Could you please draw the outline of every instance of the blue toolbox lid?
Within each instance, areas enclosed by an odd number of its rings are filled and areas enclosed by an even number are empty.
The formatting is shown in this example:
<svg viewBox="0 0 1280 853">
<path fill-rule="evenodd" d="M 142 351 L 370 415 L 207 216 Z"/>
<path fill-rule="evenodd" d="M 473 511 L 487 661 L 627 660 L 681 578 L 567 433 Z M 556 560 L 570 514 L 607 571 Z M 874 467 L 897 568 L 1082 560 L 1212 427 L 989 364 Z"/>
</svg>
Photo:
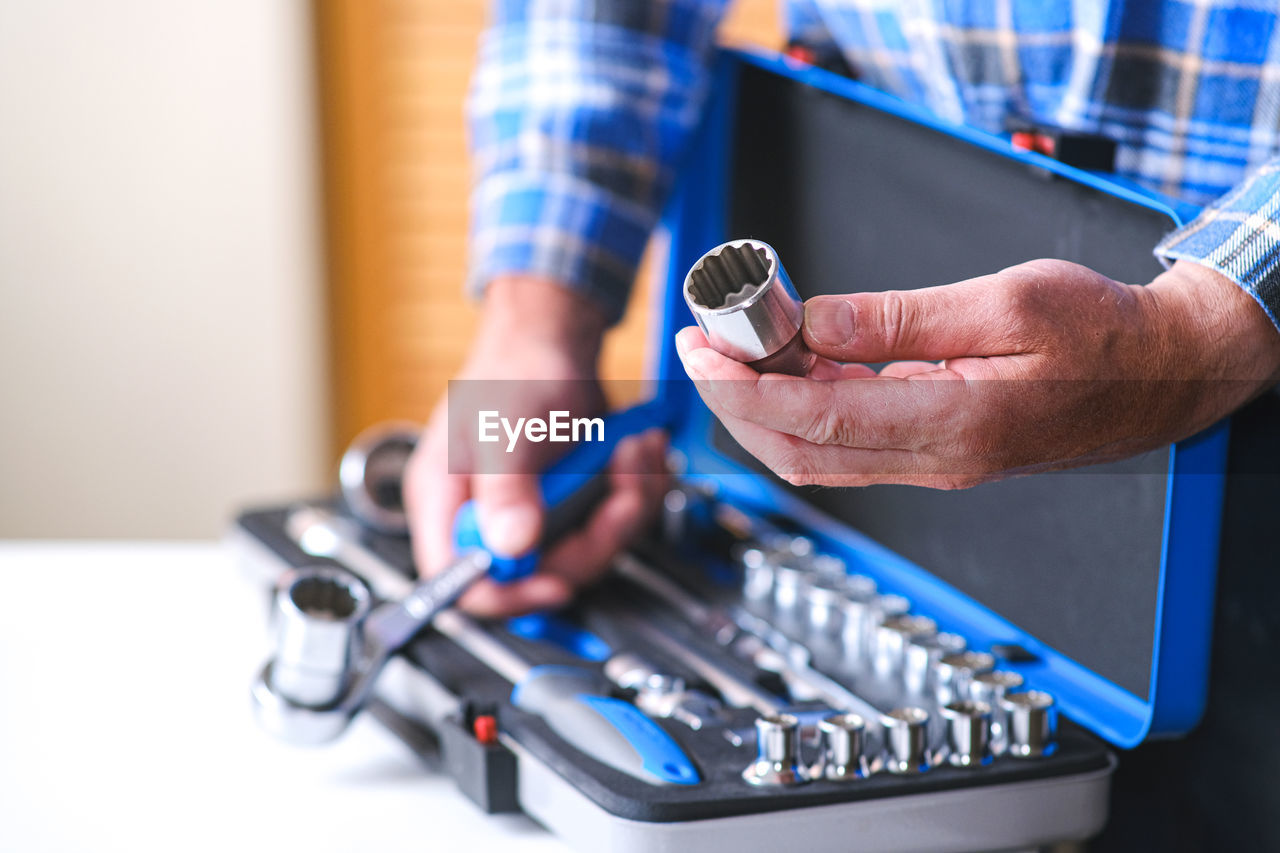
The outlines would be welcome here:
<svg viewBox="0 0 1280 853">
<path fill-rule="evenodd" d="M 1031 684 L 1054 693 L 1064 713 L 1114 744 L 1130 747 L 1150 737 L 1180 735 L 1197 724 L 1205 701 L 1227 438 L 1225 423 L 1184 442 L 1125 462 L 1010 480 L 955 493 L 899 486 L 814 490 L 796 489 L 766 474 L 720 428 L 685 377 L 672 343 L 675 331 L 693 322 L 680 293 L 684 274 L 706 250 L 728 239 L 751 236 L 774 244 L 802 296 L 859 289 L 907 289 L 984 274 L 1033 257 L 1057 257 L 1084 263 L 1120 281 L 1146 281 L 1160 270 L 1150 251 L 1159 236 L 1194 215 L 1194 209 L 1011 145 L 1007 139 L 943 122 L 921 109 L 841 76 L 773 55 L 727 52 L 718 66 L 711 102 L 664 219 L 667 242 L 666 282 L 659 294 L 657 376 L 659 404 L 675 417 L 673 444 L 688 457 L 690 477 L 711 479 L 725 499 L 792 516 L 857 569 L 912 599 L 917 609 L 969 638 L 975 649 L 1001 645 L 1025 650 L 1025 661 L 1013 664 Z"/>
</svg>

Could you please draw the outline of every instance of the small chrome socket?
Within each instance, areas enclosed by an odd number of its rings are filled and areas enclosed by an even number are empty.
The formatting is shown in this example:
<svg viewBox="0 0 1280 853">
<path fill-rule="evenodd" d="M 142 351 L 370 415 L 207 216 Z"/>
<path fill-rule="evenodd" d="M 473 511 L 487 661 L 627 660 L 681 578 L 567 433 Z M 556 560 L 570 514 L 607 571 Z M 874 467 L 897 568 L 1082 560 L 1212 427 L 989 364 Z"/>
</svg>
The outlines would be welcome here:
<svg viewBox="0 0 1280 853">
<path fill-rule="evenodd" d="M 776 566 L 771 558 L 762 550 L 751 548 L 744 551 L 741 557 L 743 572 L 743 595 L 746 600 L 758 604 L 769 603 L 773 600 L 776 575 Z"/>
<path fill-rule="evenodd" d="M 992 670 L 995 665 L 995 658 L 988 653 L 975 651 L 965 651 L 946 655 L 940 658 L 934 669 L 935 694 L 938 704 L 943 705 L 970 699 L 970 686 L 976 674 Z"/>
<path fill-rule="evenodd" d="M 824 718 L 818 723 L 819 749 L 818 761 L 810 768 L 810 779 L 824 779 L 830 781 L 847 781 L 866 777 L 868 770 L 863 753 L 863 747 L 866 722 L 857 714 L 847 713 Z"/>
<path fill-rule="evenodd" d="M 967 644 L 965 638 L 957 634 L 946 632 L 940 632 L 932 635 L 919 636 L 911 638 L 905 651 L 903 667 L 903 686 L 909 694 L 919 696 L 927 695 L 933 688 L 933 673 L 942 657 L 964 651 Z"/>
<path fill-rule="evenodd" d="M 354 666 L 352 661 L 359 655 L 362 621 L 371 607 L 371 595 L 364 583 L 350 571 L 330 566 L 318 566 L 291 570 L 282 575 L 277 583 L 274 607 L 275 655 L 269 667 L 269 687 L 281 697 L 299 706 L 310 708 L 322 708 L 336 703 L 346 692 Z"/>
<path fill-rule="evenodd" d="M 847 576 L 847 565 L 844 560 L 834 555 L 823 553 L 819 553 L 814 555 L 810 563 L 810 567 L 814 574 L 821 578 L 837 583 L 844 583 Z"/>
<path fill-rule="evenodd" d="M 994 754 L 1001 755 L 1007 747 L 1007 727 L 1006 714 L 1002 706 L 1002 701 L 1007 693 L 1017 690 L 1023 686 L 1024 680 L 1019 673 L 1008 670 L 992 670 L 987 672 L 978 673 L 974 676 L 969 692 L 972 699 L 984 703 L 992 709 L 991 726 L 991 749 Z"/>
<path fill-rule="evenodd" d="M 846 596 L 852 599 L 864 601 L 869 601 L 877 595 L 877 583 L 872 579 L 864 574 L 847 574 L 843 582 L 843 590 Z"/>
<path fill-rule="evenodd" d="M 990 737 L 991 707 L 985 703 L 969 700 L 944 705 L 941 712 L 946 724 L 947 761 L 951 766 L 967 768 L 977 767 L 991 762 Z"/>
<path fill-rule="evenodd" d="M 1037 758 L 1051 751 L 1055 745 L 1056 727 L 1056 707 L 1053 695 L 1037 689 L 1007 693 L 1000 704 L 1006 715 L 1007 733 L 1006 754 L 1018 758 Z"/>
<path fill-rule="evenodd" d="M 875 639 L 873 657 L 873 670 L 878 677 L 887 680 L 900 677 L 903 671 L 908 644 L 915 639 L 931 636 L 937 633 L 937 626 L 933 619 L 917 615 L 906 614 L 887 618 L 875 628 Z"/>
<path fill-rule="evenodd" d="M 882 715 L 880 720 L 884 738 L 884 766 L 888 772 L 896 774 L 909 774 L 929 770 L 928 733 L 929 713 L 921 707 L 908 706 L 894 709 Z"/>
<path fill-rule="evenodd" d="M 773 248 L 766 243 L 747 239 L 727 242 L 710 250 L 692 266 L 684 281 L 683 292 L 688 307 L 713 348 L 724 355 L 747 364 L 759 372 L 805 375 L 817 357 L 805 345 L 802 331 L 803 305 Z"/>
<path fill-rule="evenodd" d="M 806 571 L 786 565 L 780 565 L 775 569 L 773 590 L 775 606 L 782 612 L 792 612 L 796 610 L 802 601 L 810 576 Z"/>
<path fill-rule="evenodd" d="M 798 749 L 800 724 L 797 717 L 782 713 L 759 716 L 755 722 L 757 749 L 756 759 L 742 773 L 744 780 L 751 784 L 761 786 L 791 786 L 809 781 L 808 773 L 799 763 Z"/>
<path fill-rule="evenodd" d="M 909 600 L 899 595 L 879 595 L 867 600 L 863 600 L 847 596 L 843 606 L 844 622 L 841 636 L 846 660 L 856 668 L 868 663 L 872 653 L 876 628 L 886 619 L 906 614 L 910 608 Z"/>
<path fill-rule="evenodd" d="M 804 590 L 804 597 L 806 602 L 809 627 L 813 632 L 833 636 L 838 634 L 842 624 L 844 603 L 846 599 L 843 589 L 843 585 L 839 580 L 820 575 L 809 578 Z"/>
</svg>

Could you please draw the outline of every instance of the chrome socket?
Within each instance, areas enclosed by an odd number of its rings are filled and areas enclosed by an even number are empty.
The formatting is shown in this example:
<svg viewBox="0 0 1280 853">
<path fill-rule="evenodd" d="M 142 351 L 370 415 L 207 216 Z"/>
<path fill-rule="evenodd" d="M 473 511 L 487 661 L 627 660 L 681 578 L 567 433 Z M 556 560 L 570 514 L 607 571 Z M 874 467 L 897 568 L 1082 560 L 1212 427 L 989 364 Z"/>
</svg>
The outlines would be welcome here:
<svg viewBox="0 0 1280 853">
<path fill-rule="evenodd" d="M 995 664 L 995 658 L 986 652 L 965 651 L 946 655 L 940 658 L 934 670 L 935 682 L 935 694 L 938 704 L 943 705 L 970 699 L 970 686 L 976 674 L 992 670 Z"/>
<path fill-rule="evenodd" d="M 846 713 L 825 718 L 818 723 L 819 747 L 819 758 L 810 770 L 810 778 L 834 781 L 845 781 L 866 777 L 868 769 L 863 754 L 863 745 L 866 721 L 858 714 Z"/>
<path fill-rule="evenodd" d="M 861 574 L 848 574 L 843 581 L 843 590 L 846 596 L 856 600 L 869 601 L 877 595 L 877 584 L 872 578 Z"/>
<path fill-rule="evenodd" d="M 953 766 L 968 768 L 980 766 L 991 761 L 990 738 L 991 707 L 985 703 L 969 700 L 944 705 L 941 712 L 946 724 L 947 762 Z"/>
<path fill-rule="evenodd" d="M 883 679 L 891 679 L 902 675 L 908 644 L 913 640 L 937 634 L 937 626 L 933 619 L 922 616 L 906 614 L 887 618 L 875 628 L 875 639 L 873 657 L 873 670 L 877 676 Z"/>
<path fill-rule="evenodd" d="M 811 570 L 819 577 L 843 585 L 847 576 L 847 565 L 844 560 L 834 555 L 822 553 L 814 554 L 810 564 Z"/>
<path fill-rule="evenodd" d="M 855 668 L 863 665 L 871 655 L 876 629 L 885 619 L 906 614 L 910 608 L 909 600 L 899 595 L 879 595 L 865 601 L 847 596 L 843 608 L 844 621 L 842 635 L 845 659 Z"/>
<path fill-rule="evenodd" d="M 778 565 L 774 571 L 774 582 L 773 586 L 774 604 L 780 611 L 787 612 L 795 610 L 801 602 L 810 577 L 808 573 L 800 569 L 785 565 Z"/>
<path fill-rule="evenodd" d="M 894 709 L 882 715 L 880 720 L 884 738 L 884 766 L 888 772 L 896 774 L 909 774 L 929 770 L 928 738 L 929 713 L 922 708 L 909 706 Z"/>
<path fill-rule="evenodd" d="M 933 687 L 933 673 L 942 657 L 964 651 L 966 646 L 965 638 L 954 633 L 940 632 L 935 634 L 911 638 L 905 651 L 903 669 L 903 685 L 910 695 L 926 695 Z"/>
<path fill-rule="evenodd" d="M 1056 732 L 1056 708 L 1053 696 L 1038 689 L 1007 693 L 1000 704 L 1006 715 L 1007 737 L 1006 752 L 1015 758 L 1034 758 L 1042 756 L 1053 749 Z"/>
<path fill-rule="evenodd" d="M 807 607 L 809 626 L 814 632 L 831 635 L 838 635 L 842 623 L 844 603 L 846 599 L 843 589 L 843 584 L 838 580 L 822 576 L 816 576 L 809 579 L 804 591 L 804 595 Z"/>
<path fill-rule="evenodd" d="M 683 292 L 688 307 L 713 348 L 724 355 L 747 364 L 762 373 L 770 372 L 805 375 L 816 359 L 805 345 L 802 333 L 803 305 L 773 248 L 766 243 L 750 239 L 731 241 L 713 248 L 695 263 L 685 278 Z"/>
<path fill-rule="evenodd" d="M 663 539 L 667 544 L 678 547 L 686 541 L 688 530 L 688 522 L 690 498 L 688 492 L 681 488 L 672 488 L 664 495 L 661 522 L 661 527 Z"/>
<path fill-rule="evenodd" d="M 991 726 L 991 749 L 994 754 L 999 755 L 1003 753 L 1007 745 L 1007 730 L 1006 715 L 1001 703 L 1006 694 L 1022 687 L 1024 680 L 1020 674 L 1009 670 L 994 670 L 975 674 L 970 687 L 970 695 L 973 700 L 984 703 L 992 709 Z"/>
<path fill-rule="evenodd" d="M 751 548 L 744 551 L 741 558 L 744 575 L 743 595 L 746 600 L 756 603 L 767 603 L 773 600 L 776 572 L 776 566 L 769 556 L 759 549 Z"/>
<path fill-rule="evenodd" d="M 402 495 L 402 478 L 410 456 L 414 452 L 421 428 L 406 422 L 390 422 L 373 426 L 361 432 L 353 441 L 342 457 L 339 468 L 340 490 L 347 508 L 359 521 L 380 532 L 397 535 L 407 535 L 408 527 Z"/>
<path fill-rule="evenodd" d="M 319 566 L 291 570 L 282 575 L 277 583 L 274 607 L 276 653 L 269 667 L 268 680 L 270 688 L 281 697 L 296 705 L 309 708 L 321 708 L 337 703 L 348 689 L 355 660 L 360 654 L 361 624 L 371 605 L 371 595 L 364 582 L 350 572 L 336 567 Z"/>
<path fill-rule="evenodd" d="M 794 715 L 779 713 L 758 717 L 755 722 L 757 749 L 756 760 L 743 771 L 742 776 L 750 784 L 761 786 L 787 786 L 799 784 L 809 781 L 808 772 L 798 764 L 799 720 Z"/>
</svg>

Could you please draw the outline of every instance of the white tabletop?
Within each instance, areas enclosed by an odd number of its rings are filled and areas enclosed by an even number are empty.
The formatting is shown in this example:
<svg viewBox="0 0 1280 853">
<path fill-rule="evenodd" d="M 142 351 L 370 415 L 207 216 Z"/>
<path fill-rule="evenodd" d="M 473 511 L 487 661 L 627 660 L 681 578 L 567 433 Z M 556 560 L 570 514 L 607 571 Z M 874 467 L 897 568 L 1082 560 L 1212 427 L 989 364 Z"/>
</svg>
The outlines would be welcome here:
<svg viewBox="0 0 1280 853">
<path fill-rule="evenodd" d="M 278 744 L 256 728 L 248 706 L 247 688 L 266 651 L 266 596 L 213 544 L 0 543 L 0 850 L 114 850 L 429 851 L 565 851 L 561 843 L 524 816 L 487 816 L 457 792 L 450 779 L 432 774 L 403 746 L 371 720 L 359 718 L 335 745 L 311 749 Z"/>
</svg>

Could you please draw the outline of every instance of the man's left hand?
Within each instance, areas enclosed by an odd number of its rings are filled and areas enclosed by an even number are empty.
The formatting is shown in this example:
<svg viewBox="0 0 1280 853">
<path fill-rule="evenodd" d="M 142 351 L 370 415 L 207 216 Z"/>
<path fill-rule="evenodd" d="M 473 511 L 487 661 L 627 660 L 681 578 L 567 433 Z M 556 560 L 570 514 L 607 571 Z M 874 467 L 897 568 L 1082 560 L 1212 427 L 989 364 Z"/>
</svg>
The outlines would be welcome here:
<svg viewBox="0 0 1280 853">
<path fill-rule="evenodd" d="M 807 377 L 761 375 L 713 350 L 697 327 L 681 330 L 676 343 L 685 367 L 705 401 L 742 446 L 790 483 L 840 486 L 895 482 L 958 489 L 1013 475 L 1099 463 L 1137 454 L 1187 437 L 1213 424 L 1280 378 L 1280 335 L 1260 306 L 1235 283 L 1207 267 L 1182 260 L 1147 286 L 1121 284 L 1075 263 L 1039 259 L 968 281 L 917 290 L 815 297 L 805 304 L 804 339 L 819 358 Z M 867 365 L 887 362 L 878 372 Z"/>
</svg>

